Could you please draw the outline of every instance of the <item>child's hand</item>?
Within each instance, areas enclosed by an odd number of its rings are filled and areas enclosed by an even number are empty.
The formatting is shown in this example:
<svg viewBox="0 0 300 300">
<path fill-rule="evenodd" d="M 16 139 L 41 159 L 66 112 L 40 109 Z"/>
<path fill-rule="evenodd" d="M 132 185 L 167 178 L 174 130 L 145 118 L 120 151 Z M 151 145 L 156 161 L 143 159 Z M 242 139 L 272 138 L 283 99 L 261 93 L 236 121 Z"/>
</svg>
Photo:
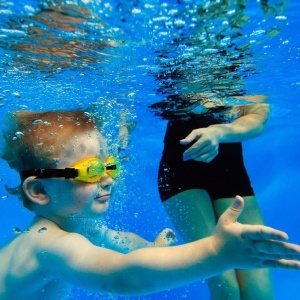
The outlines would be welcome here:
<svg viewBox="0 0 300 300">
<path fill-rule="evenodd" d="M 162 247 L 169 246 L 176 243 L 177 241 L 175 232 L 172 229 L 166 228 L 159 234 L 155 240 L 155 245 L 158 247 Z"/>
<path fill-rule="evenodd" d="M 223 213 L 218 222 L 215 233 L 211 238 L 214 249 L 219 258 L 221 263 L 225 263 L 228 269 L 233 268 L 245 269 L 262 268 L 283 268 L 300 269 L 300 246 L 298 245 L 287 243 L 287 234 L 281 231 L 262 225 L 245 225 L 235 222 L 243 210 L 244 202 L 243 197 L 237 196 L 233 204 Z"/>
</svg>

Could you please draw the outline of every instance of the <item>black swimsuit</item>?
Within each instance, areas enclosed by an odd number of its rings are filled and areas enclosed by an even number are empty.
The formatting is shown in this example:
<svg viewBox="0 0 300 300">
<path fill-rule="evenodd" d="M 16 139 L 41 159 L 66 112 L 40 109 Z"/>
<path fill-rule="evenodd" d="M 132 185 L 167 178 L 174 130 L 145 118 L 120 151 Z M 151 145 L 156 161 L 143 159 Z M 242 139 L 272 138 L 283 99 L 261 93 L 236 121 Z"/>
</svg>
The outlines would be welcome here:
<svg viewBox="0 0 300 300">
<path fill-rule="evenodd" d="M 183 146 L 179 143 L 180 139 L 185 138 L 193 129 L 207 127 L 221 122 L 213 118 L 202 116 L 190 120 L 178 121 L 169 121 L 166 132 L 164 142 L 164 148 L 159 168 L 158 181 L 159 192 L 162 202 L 181 192 L 191 189 L 203 189 L 208 192 L 212 200 L 216 199 L 233 197 L 237 195 L 250 196 L 254 195 L 250 180 L 244 165 L 242 143 L 229 143 L 219 144 L 219 154 L 209 163 L 200 162 L 192 160 L 187 161 L 183 161 L 183 152 L 192 145 Z"/>
</svg>

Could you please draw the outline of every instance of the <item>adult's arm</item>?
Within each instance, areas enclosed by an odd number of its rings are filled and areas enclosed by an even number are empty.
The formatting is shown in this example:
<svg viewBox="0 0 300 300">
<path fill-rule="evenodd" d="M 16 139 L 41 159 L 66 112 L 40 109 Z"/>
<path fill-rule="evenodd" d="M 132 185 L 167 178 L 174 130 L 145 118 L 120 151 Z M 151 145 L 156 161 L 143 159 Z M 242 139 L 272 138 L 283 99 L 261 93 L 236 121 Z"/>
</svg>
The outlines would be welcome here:
<svg viewBox="0 0 300 300">
<path fill-rule="evenodd" d="M 191 159 L 199 161 L 209 162 L 218 155 L 219 143 L 229 143 L 240 142 L 257 136 L 263 132 L 269 115 L 269 105 L 264 103 L 258 103 L 256 104 L 252 104 L 236 107 L 239 111 L 239 117 L 231 123 L 221 124 L 215 124 L 208 127 L 195 129 L 184 139 L 180 141 L 181 144 L 186 145 L 190 143 L 194 143 L 183 153 L 183 159 L 187 160 Z"/>
</svg>

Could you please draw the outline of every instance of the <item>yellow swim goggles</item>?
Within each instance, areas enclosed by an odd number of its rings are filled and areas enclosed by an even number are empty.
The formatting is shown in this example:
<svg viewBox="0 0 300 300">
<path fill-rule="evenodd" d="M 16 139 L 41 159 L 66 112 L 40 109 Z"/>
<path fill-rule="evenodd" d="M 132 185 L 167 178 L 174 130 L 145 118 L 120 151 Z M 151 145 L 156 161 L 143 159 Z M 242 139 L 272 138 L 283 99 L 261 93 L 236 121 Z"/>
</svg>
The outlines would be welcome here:
<svg viewBox="0 0 300 300">
<path fill-rule="evenodd" d="M 103 163 L 99 158 L 88 158 L 84 159 L 72 164 L 70 168 L 60 169 L 39 169 L 25 170 L 20 172 L 21 178 L 23 180 L 31 176 L 36 176 L 37 179 L 45 178 L 62 177 L 66 179 L 75 179 L 73 180 L 89 183 L 94 183 L 99 181 L 106 172 L 111 178 L 115 178 L 120 175 L 121 167 L 119 161 L 116 157 L 112 156 L 108 156 Z"/>
</svg>

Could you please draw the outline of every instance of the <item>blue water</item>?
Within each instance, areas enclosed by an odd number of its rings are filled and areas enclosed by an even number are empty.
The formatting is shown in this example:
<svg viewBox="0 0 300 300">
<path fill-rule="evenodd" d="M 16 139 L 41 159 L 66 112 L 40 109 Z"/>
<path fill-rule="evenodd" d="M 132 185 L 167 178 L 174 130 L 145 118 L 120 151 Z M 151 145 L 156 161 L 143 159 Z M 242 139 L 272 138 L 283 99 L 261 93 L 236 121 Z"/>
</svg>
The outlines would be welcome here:
<svg viewBox="0 0 300 300">
<path fill-rule="evenodd" d="M 171 41 L 176 28 L 164 26 L 158 18 L 166 17 L 165 8 L 181 10 L 192 1 L 184 1 L 180 4 L 175 1 L 152 1 L 143 2 L 119 1 L 100 3 L 92 1 L 88 4 L 76 3 L 77 6 L 86 6 L 98 16 L 105 25 L 99 29 L 97 22 L 93 19 L 73 33 L 56 30 L 55 34 L 66 39 L 83 41 L 118 40 L 120 46 L 101 50 L 94 46 L 84 53 L 85 58 L 98 58 L 96 62 L 87 61 L 84 65 L 80 65 L 80 59 L 74 60 L 72 67 L 61 67 L 57 64 L 55 70 L 48 69 L 32 60 L 26 63 L 26 58 L 35 56 L 24 52 L 13 50 L 8 46 L 26 37 L 24 23 L 22 29 L 9 31 L 9 22 L 20 23 L 20 16 L 34 15 L 38 10 L 38 1 L 23 1 L 0 2 L 0 73 L 0 118 L 4 117 L 8 111 L 18 109 L 30 109 L 35 110 L 84 108 L 91 102 L 100 102 L 107 106 L 107 127 L 112 133 L 112 144 L 114 131 L 115 113 L 125 107 L 130 111 L 131 117 L 138 124 L 131 137 L 131 143 L 125 154 L 131 158 L 124 164 L 123 178 L 119 183 L 119 192 L 106 216 L 107 221 L 112 227 L 133 231 L 150 240 L 164 227 L 172 227 L 161 205 L 156 186 L 156 177 L 166 121 L 154 116 L 148 109 L 149 105 L 160 100 L 163 96 L 157 92 L 159 82 L 149 73 L 155 73 L 157 69 L 156 51 Z M 249 74 L 242 85 L 251 94 L 267 94 L 272 108 L 271 114 L 265 133 L 259 137 L 244 143 L 245 161 L 255 190 L 268 225 L 287 231 L 292 242 L 300 243 L 300 237 L 298 224 L 300 207 L 299 202 L 300 163 L 298 156 L 300 148 L 299 144 L 300 106 L 299 101 L 300 79 L 299 75 L 300 44 L 298 31 L 299 27 L 300 2 L 291 0 L 276 17 L 270 13 L 268 17 L 264 17 L 256 1 L 249 1 L 247 5 L 247 14 L 250 18 L 243 29 L 251 46 L 252 57 L 250 62 L 255 65 L 256 74 Z M 17 174 L 8 168 L 5 162 L 0 159 L 0 241 L 1 245 L 15 235 L 13 228 L 25 228 L 32 214 L 24 210 L 16 198 L 7 194 L 4 185 L 15 186 L 19 183 Z M 120 297 L 91 294 L 75 288 L 69 299 L 208 299 L 208 291 L 205 283 L 199 282 L 178 289 L 141 297 Z M 284 270 L 273 270 L 276 299 L 297 299 L 300 276 L 299 272 Z M 263 34 L 260 30 L 280 29 L 275 36 Z M 269 1 L 276 8 L 279 1 Z M 144 3 L 152 4 L 152 8 L 145 8 Z M 86 31 L 84 36 L 79 29 Z"/>
</svg>

